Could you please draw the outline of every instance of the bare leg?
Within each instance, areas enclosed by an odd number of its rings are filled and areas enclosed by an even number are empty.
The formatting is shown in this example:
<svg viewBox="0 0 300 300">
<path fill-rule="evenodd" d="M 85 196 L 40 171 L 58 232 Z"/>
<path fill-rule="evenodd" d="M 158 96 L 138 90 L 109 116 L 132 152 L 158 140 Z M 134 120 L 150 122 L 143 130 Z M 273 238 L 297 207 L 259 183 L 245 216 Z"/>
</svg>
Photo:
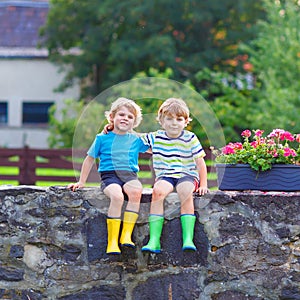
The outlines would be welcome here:
<svg viewBox="0 0 300 300">
<path fill-rule="evenodd" d="M 123 186 L 124 191 L 128 196 L 128 203 L 126 209 L 128 211 L 139 212 L 140 204 L 143 188 L 141 182 L 137 180 L 133 180 L 128 182 Z"/>
<path fill-rule="evenodd" d="M 173 191 L 173 185 L 168 182 L 164 180 L 158 180 L 155 184 L 153 188 L 149 219 L 149 224 L 150 238 L 147 244 L 143 248 L 142 246 L 142 251 L 146 251 L 154 253 L 161 253 L 161 248 L 160 237 L 161 237 L 164 220 L 164 200 L 168 194 Z"/>
<path fill-rule="evenodd" d="M 124 202 L 124 197 L 121 186 L 117 184 L 111 184 L 105 188 L 104 191 L 105 195 L 109 197 L 110 199 L 110 205 L 108 211 L 108 217 L 119 218 L 120 218 L 121 214 L 122 207 Z"/>
<path fill-rule="evenodd" d="M 163 215 L 164 213 L 164 200 L 167 196 L 169 194 L 173 191 L 173 185 L 170 183 L 164 180 L 158 180 L 154 185 L 152 194 L 152 198 L 150 210 L 150 214 Z"/>
<path fill-rule="evenodd" d="M 104 189 L 104 193 L 110 198 L 110 205 L 108 210 L 107 227 L 107 243 L 106 254 L 120 254 L 121 252 L 119 245 L 119 236 L 121 221 L 121 212 L 124 200 L 124 196 L 121 187 L 117 184 L 111 184 Z"/>
<path fill-rule="evenodd" d="M 183 244 L 182 249 L 185 251 L 196 251 L 196 247 L 193 242 L 194 233 L 194 229 L 196 218 L 194 214 L 194 203 L 193 199 L 194 183 L 186 181 L 177 185 L 176 189 L 179 197 L 181 201 L 181 218 L 182 234 Z"/>
<path fill-rule="evenodd" d="M 135 247 L 135 245 L 131 238 L 134 228 L 136 222 L 138 218 L 138 215 L 142 193 L 143 188 L 141 183 L 137 180 L 133 180 L 124 184 L 123 188 L 124 192 L 128 195 L 128 202 L 123 218 L 123 224 L 122 233 L 120 239 L 120 243 L 124 246 Z"/>
<path fill-rule="evenodd" d="M 194 202 L 193 197 L 194 185 L 192 182 L 186 181 L 177 185 L 176 190 L 180 199 L 181 203 L 181 214 L 194 214 Z"/>
</svg>

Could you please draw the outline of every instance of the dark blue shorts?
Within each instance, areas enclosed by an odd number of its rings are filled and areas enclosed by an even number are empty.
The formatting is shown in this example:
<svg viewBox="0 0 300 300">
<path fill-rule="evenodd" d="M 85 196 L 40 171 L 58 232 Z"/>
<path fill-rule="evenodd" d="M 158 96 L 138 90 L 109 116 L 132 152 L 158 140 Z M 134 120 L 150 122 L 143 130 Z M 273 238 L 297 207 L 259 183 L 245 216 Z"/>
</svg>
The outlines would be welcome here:
<svg viewBox="0 0 300 300">
<path fill-rule="evenodd" d="M 116 171 L 108 171 L 100 172 L 101 184 L 101 186 L 102 192 L 108 185 L 113 184 L 119 184 L 122 188 L 124 184 L 132 180 L 137 180 L 137 173 L 128 171 L 120 170 Z"/>
<path fill-rule="evenodd" d="M 176 178 L 164 176 L 157 178 L 157 180 L 155 181 L 164 180 L 172 184 L 174 188 L 180 183 L 187 181 L 191 182 L 193 183 L 195 187 L 195 192 L 198 189 L 199 185 L 199 180 L 194 177 L 186 175 L 180 178 Z"/>
</svg>

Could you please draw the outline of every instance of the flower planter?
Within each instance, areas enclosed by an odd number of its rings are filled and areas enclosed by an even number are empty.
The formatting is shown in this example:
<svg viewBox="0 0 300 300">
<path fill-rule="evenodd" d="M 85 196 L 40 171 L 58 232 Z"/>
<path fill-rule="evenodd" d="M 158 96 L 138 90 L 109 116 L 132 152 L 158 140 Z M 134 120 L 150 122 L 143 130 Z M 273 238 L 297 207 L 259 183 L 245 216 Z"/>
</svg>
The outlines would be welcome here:
<svg viewBox="0 0 300 300">
<path fill-rule="evenodd" d="M 258 172 L 254 170 L 247 164 L 237 164 L 233 165 L 229 164 L 216 164 L 218 186 L 220 190 L 250 190 L 273 191 L 300 191 L 300 166 L 296 165 L 282 164 L 275 164 L 270 170 Z"/>
</svg>

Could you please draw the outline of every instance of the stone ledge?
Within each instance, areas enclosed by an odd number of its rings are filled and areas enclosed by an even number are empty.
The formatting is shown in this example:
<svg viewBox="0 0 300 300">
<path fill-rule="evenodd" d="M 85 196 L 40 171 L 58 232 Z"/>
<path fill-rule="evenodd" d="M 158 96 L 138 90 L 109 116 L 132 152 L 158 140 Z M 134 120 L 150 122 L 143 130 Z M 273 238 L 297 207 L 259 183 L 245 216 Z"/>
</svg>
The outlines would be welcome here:
<svg viewBox="0 0 300 300">
<path fill-rule="evenodd" d="M 261 192 L 257 191 L 234 192 L 216 191 L 201 197 L 195 195 L 195 210 L 197 217 L 194 240 L 197 247 L 197 252 L 182 252 L 181 248 L 180 203 L 175 192 L 166 199 L 165 208 L 166 215 L 162 238 L 162 254 L 141 253 L 141 248 L 148 240 L 148 225 L 147 221 L 152 190 L 145 189 L 141 206 L 141 212 L 133 236 L 136 243 L 136 249 L 123 249 L 121 255 L 110 256 L 105 253 L 106 241 L 106 225 L 105 218 L 109 201 L 97 188 L 87 188 L 73 192 L 64 187 L 43 188 L 32 186 L 0 186 L 0 258 L 1 262 L 0 275 L 0 298 L 11 299 L 150 299 L 154 297 L 158 299 L 199 299 L 203 300 L 240 299 L 300 299 L 300 193 Z"/>
</svg>

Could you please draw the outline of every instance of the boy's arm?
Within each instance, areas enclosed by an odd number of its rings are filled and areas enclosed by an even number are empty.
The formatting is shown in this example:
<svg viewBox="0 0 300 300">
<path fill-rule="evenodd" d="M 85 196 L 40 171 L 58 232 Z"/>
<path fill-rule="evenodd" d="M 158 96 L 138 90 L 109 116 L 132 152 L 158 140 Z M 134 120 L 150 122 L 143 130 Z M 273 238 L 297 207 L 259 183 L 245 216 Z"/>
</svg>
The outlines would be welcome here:
<svg viewBox="0 0 300 300">
<path fill-rule="evenodd" d="M 68 188 L 74 191 L 78 188 L 83 188 L 85 184 L 92 167 L 94 163 L 94 158 L 88 155 L 87 155 L 83 162 L 81 170 L 80 177 L 79 181 L 76 183 L 72 183 L 68 185 Z"/>
<path fill-rule="evenodd" d="M 200 179 L 200 185 L 198 189 L 198 193 L 201 195 L 208 193 L 207 180 L 207 169 L 205 161 L 203 157 L 199 158 L 198 158 L 195 160 Z"/>
</svg>

